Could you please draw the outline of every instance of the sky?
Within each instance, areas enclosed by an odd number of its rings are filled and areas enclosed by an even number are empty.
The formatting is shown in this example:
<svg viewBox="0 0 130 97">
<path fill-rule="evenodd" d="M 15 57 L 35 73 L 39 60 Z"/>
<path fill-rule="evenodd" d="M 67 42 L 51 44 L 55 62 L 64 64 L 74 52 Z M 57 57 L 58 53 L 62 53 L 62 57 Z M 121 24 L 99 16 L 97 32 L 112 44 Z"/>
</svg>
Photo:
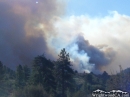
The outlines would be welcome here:
<svg viewBox="0 0 130 97">
<path fill-rule="evenodd" d="M 0 0 L 0 60 L 4 64 L 13 69 L 15 69 L 18 64 L 25 64 L 30 66 L 34 57 L 44 54 L 47 58 L 53 60 L 57 60 L 59 54 L 61 49 L 65 48 L 68 53 L 69 53 L 71 62 L 74 65 L 71 67 L 79 72 L 88 72 L 101 73 L 106 70 L 109 74 L 119 72 L 119 65 L 121 65 L 123 69 L 130 67 L 130 59 L 129 61 L 130 56 L 129 52 L 130 48 L 130 26 L 129 28 L 130 22 L 130 16 L 129 9 L 130 1 L 126 0 L 66 0 L 10 0 L 12 1 L 6 0 Z"/>
<path fill-rule="evenodd" d="M 109 12 L 112 11 L 116 11 L 121 14 L 130 15 L 130 14 L 129 10 L 130 6 L 129 7 L 130 1 L 128 0 L 68 0 L 67 3 L 66 13 L 68 16 L 73 15 L 79 16 L 80 15 L 88 15 L 93 17 L 102 16 L 100 17 L 108 15 Z"/>
</svg>

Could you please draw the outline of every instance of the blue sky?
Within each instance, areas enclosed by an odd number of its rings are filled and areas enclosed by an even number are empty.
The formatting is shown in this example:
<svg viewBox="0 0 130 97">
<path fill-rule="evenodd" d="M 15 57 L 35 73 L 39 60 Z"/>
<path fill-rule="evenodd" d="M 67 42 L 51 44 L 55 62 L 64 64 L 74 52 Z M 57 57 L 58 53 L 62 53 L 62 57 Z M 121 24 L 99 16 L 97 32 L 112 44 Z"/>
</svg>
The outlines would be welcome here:
<svg viewBox="0 0 130 97">
<path fill-rule="evenodd" d="M 67 9 L 66 11 L 68 16 L 73 15 L 79 16 L 80 15 L 86 15 L 86 14 L 93 17 L 98 16 L 104 16 L 108 15 L 108 12 L 111 11 L 116 11 L 121 14 L 130 15 L 130 0 L 68 0 L 67 5 Z"/>
</svg>

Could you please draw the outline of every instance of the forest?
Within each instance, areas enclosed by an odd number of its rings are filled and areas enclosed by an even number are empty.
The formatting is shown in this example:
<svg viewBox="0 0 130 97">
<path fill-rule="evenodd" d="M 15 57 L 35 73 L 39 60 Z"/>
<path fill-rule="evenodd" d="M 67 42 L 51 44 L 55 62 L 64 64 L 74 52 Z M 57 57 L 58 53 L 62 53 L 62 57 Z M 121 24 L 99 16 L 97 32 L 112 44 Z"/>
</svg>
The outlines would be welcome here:
<svg viewBox="0 0 130 97">
<path fill-rule="evenodd" d="M 92 97 L 92 92 L 97 89 L 100 89 L 105 91 L 109 91 L 115 89 L 130 92 L 130 70 L 129 68 L 124 70 L 123 71 L 121 66 L 119 66 L 120 70 L 120 72 L 116 74 L 113 74 L 109 75 L 105 70 L 102 74 L 95 74 L 92 72 L 88 73 L 82 72 L 84 73 L 80 73 L 77 71 L 72 69 L 73 65 L 71 63 L 69 53 L 64 49 L 62 49 L 58 56 L 58 57 L 57 61 L 53 61 L 49 59 L 48 59 L 43 55 L 39 55 L 34 58 L 31 66 L 20 64 L 16 67 L 16 70 L 13 70 L 6 66 L 0 61 L 0 97 Z"/>
</svg>

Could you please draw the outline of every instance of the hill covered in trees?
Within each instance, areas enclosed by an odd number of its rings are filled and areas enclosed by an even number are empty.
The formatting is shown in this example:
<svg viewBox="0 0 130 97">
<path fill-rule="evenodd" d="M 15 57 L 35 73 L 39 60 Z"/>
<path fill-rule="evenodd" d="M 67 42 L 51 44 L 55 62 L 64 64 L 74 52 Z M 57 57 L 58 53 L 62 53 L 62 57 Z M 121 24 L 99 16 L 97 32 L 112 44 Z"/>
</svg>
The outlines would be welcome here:
<svg viewBox="0 0 130 97">
<path fill-rule="evenodd" d="M 130 71 L 129 69 L 125 70 L 121 70 L 120 73 L 113 75 L 108 75 L 108 73 L 104 71 L 102 74 L 97 75 L 91 72 L 92 73 L 78 73 L 78 71 L 73 70 L 69 55 L 65 50 L 66 49 L 62 49 L 57 60 L 58 61 L 52 61 L 46 58 L 44 55 L 36 56 L 33 61 L 33 63 L 30 68 L 26 65 L 18 65 L 16 69 L 17 70 L 12 70 L 4 65 L 0 61 L 0 97 L 91 97 L 91 93 L 95 90 L 97 89 L 101 89 L 105 91 L 109 91 L 115 89 L 119 89 L 125 91 L 130 92 Z"/>
</svg>

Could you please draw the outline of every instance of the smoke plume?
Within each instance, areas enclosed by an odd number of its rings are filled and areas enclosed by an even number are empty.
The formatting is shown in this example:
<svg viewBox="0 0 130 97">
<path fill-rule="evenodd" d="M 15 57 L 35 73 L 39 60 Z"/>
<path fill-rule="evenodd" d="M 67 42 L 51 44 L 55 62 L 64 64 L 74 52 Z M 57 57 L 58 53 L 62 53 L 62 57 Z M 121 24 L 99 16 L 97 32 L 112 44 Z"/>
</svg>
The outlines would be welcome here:
<svg viewBox="0 0 130 97">
<path fill-rule="evenodd" d="M 122 65 L 123 69 L 128 68 L 129 66 L 130 61 L 129 59 L 130 55 L 129 53 L 130 43 L 129 45 L 130 39 L 130 33 L 129 35 L 130 29 L 129 27 L 130 23 L 130 17 L 126 15 L 119 14 L 118 12 L 114 11 L 112 12 L 111 12 L 107 15 L 103 17 L 91 17 L 88 15 L 74 16 L 66 17 L 65 19 L 61 18 L 58 19 L 55 24 L 55 28 L 58 32 L 59 37 L 63 37 L 61 38 L 67 41 L 62 42 L 62 39 L 60 42 L 61 43 L 59 47 L 63 47 L 63 44 L 72 43 L 74 40 L 75 44 L 74 46 L 75 46 L 79 52 L 82 51 L 84 52 L 80 53 L 85 56 L 85 63 L 91 63 L 91 64 L 86 66 L 86 67 L 90 66 L 92 68 L 90 69 L 85 69 L 88 70 L 93 71 L 97 70 L 97 72 L 100 71 L 104 71 L 104 70 L 110 73 L 115 73 L 119 71 L 119 65 Z M 83 36 L 83 38 L 75 38 L 80 35 L 81 36 Z M 80 61 L 81 60 L 84 59 L 79 56 Z M 63 36 L 60 32 L 64 33 L 64 38 Z M 78 70 L 81 71 L 83 71 L 83 69 Z M 95 70 L 91 69 L 94 68 L 95 68 Z M 56 39 L 59 41 L 58 38 Z M 93 66 L 91 65 L 92 63 L 93 65 Z M 80 68 L 78 67 L 77 67 L 78 69 Z M 73 51 L 68 51 L 71 52 Z"/>
<path fill-rule="evenodd" d="M 73 43 L 67 47 L 69 49 L 67 49 L 70 53 L 71 58 L 72 56 L 72 62 L 74 62 L 75 66 L 74 64 L 75 69 L 76 69 L 80 72 L 84 72 L 82 71 L 88 72 L 93 71 L 95 73 L 101 73 L 102 69 L 102 67 L 110 64 L 115 56 L 113 49 L 108 48 L 104 50 L 100 50 L 103 48 L 99 48 L 95 46 L 89 44 L 89 41 L 85 40 L 84 37 L 79 35 L 74 41 L 75 42 L 71 42 Z"/>
<path fill-rule="evenodd" d="M 52 35 L 47 33 L 51 33 L 53 31 L 53 27 L 51 22 L 53 22 L 52 20 L 54 17 L 62 14 L 61 9 L 63 12 L 63 5 L 59 2 L 55 0 L 38 0 L 37 4 L 35 0 L 1 0 L 0 3 L 0 60 L 6 65 L 13 68 L 17 66 L 15 65 L 22 64 L 30 64 L 30 63 L 35 56 L 40 55 L 44 53 L 48 58 L 52 58 L 53 60 L 53 56 L 50 54 L 47 42 L 47 37 L 51 36 Z"/>
<path fill-rule="evenodd" d="M 30 64 L 34 57 L 38 55 L 45 54 L 46 57 L 53 60 L 56 60 L 61 49 L 65 47 L 70 56 L 71 60 L 73 64 L 73 68 L 81 72 L 85 71 L 88 72 L 92 72 L 99 73 L 105 70 L 111 72 L 111 68 L 118 68 L 118 66 L 123 64 L 125 68 L 129 66 L 128 63 L 130 63 L 129 58 L 130 56 L 129 51 L 130 45 L 128 44 L 130 38 L 129 32 L 130 30 L 128 25 L 130 24 L 130 16 L 122 15 L 115 11 L 111 13 L 104 17 L 97 17 L 93 18 L 87 15 L 77 16 L 63 17 L 65 8 L 65 0 L 37 0 L 39 1 L 31 0 L 0 0 L 0 60 L 6 65 L 12 68 L 16 67 L 16 65 L 21 64 Z"/>
</svg>

